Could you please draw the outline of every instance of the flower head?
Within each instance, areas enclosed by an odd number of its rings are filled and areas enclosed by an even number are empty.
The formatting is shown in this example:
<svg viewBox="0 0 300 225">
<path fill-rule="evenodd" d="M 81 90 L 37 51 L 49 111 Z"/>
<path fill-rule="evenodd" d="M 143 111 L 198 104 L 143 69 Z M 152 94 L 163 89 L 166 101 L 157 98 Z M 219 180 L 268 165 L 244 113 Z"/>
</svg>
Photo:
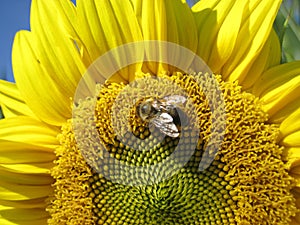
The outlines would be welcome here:
<svg viewBox="0 0 300 225">
<path fill-rule="evenodd" d="M 299 197 L 297 168 L 299 159 L 299 86 L 300 62 L 279 65 L 280 57 L 279 43 L 272 25 L 281 1 L 233 0 L 214 1 L 202 0 L 191 9 L 184 1 L 118 0 L 105 1 L 78 0 L 76 6 L 66 0 L 55 1 L 33 0 L 31 11 L 31 31 L 21 31 L 16 35 L 13 48 L 13 66 L 16 84 L 0 81 L 0 101 L 5 117 L 0 123 L 0 177 L 0 223 L 9 224 L 218 224 L 300 224 L 297 202 Z"/>
</svg>

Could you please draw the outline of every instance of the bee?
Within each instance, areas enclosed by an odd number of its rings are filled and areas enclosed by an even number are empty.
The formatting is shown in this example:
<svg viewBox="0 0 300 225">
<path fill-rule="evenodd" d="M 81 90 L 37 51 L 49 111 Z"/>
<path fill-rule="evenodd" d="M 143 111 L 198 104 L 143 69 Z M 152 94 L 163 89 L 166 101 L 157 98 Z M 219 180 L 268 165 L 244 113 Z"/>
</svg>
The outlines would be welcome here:
<svg viewBox="0 0 300 225">
<path fill-rule="evenodd" d="M 146 99 L 138 105 L 137 110 L 139 116 L 143 121 L 148 122 L 150 126 L 153 125 L 159 129 L 163 133 L 171 137 L 178 137 L 180 132 L 178 128 L 180 128 L 182 121 L 179 119 L 182 119 L 184 114 L 182 110 L 177 106 L 183 105 L 187 101 L 186 97 L 179 95 L 173 95 L 171 96 L 167 96 L 163 98 L 148 98 Z"/>
</svg>

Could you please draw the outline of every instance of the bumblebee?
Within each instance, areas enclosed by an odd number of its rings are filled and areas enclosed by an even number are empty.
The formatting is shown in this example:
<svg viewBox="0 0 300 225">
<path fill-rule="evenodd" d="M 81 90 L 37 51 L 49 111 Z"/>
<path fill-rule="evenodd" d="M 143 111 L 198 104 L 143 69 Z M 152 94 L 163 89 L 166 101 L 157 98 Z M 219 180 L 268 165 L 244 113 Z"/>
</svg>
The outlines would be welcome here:
<svg viewBox="0 0 300 225">
<path fill-rule="evenodd" d="M 143 121 L 148 122 L 150 126 L 153 125 L 159 129 L 163 133 L 171 137 L 178 137 L 180 133 L 180 129 L 183 122 L 181 119 L 186 116 L 183 111 L 179 107 L 180 105 L 184 105 L 188 99 L 186 97 L 179 95 L 173 95 L 171 96 L 167 96 L 163 98 L 148 98 L 146 99 L 138 105 L 137 110 L 139 116 Z"/>
</svg>

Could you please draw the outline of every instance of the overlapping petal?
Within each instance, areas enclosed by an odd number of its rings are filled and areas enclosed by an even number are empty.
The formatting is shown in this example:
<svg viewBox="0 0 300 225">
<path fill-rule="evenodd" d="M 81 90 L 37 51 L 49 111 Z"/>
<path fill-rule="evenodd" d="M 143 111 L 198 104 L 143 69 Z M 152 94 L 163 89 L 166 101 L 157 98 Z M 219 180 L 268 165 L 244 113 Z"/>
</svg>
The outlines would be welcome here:
<svg viewBox="0 0 300 225">
<path fill-rule="evenodd" d="M 242 82 L 250 69 L 252 65 L 261 52 L 269 36 L 276 14 L 282 1 L 278 0 L 275 1 L 271 0 L 262 1 L 258 0 L 248 1 L 240 0 L 236 1 L 230 0 L 203 0 L 198 3 L 192 8 L 195 13 L 195 18 L 197 23 L 199 36 L 197 53 L 207 62 L 214 72 L 222 74 L 224 79 L 233 80 L 238 80 Z"/>
<path fill-rule="evenodd" d="M 36 220 L 32 221 L 24 221 L 8 220 L 1 218 L 0 219 L 0 223 L 3 225 L 40 225 L 47 224 L 47 218 L 43 219 Z"/>
<path fill-rule="evenodd" d="M 33 118 L 27 117 L 23 117 L 19 116 L 19 117 L 0 120 L 0 141 L 9 141 L 27 144 L 28 143 L 43 147 L 50 147 L 54 148 L 58 144 L 56 137 L 59 132 L 59 128 L 53 127 L 48 126 L 48 125 Z M 1 145 L 2 148 L 6 146 Z"/>
<path fill-rule="evenodd" d="M 1 181 L 9 183 L 15 183 L 16 181 L 20 184 L 27 185 L 48 185 L 52 183 L 53 179 L 48 175 L 49 171 L 53 166 L 53 162 L 42 163 L 38 163 L 33 166 L 34 165 L 24 164 L 16 164 L 8 165 L 10 164 L 5 164 L 1 162 L 0 167 L 0 173 Z M 12 168 L 14 167 L 19 167 L 16 169 Z M 42 153 L 38 155 L 42 156 Z M 22 170 L 26 168 L 26 171 Z M 32 168 L 27 168 L 30 167 Z"/>
<path fill-rule="evenodd" d="M 172 42 L 189 49 L 194 52 L 196 52 L 197 46 L 197 33 L 196 24 L 194 20 L 192 12 L 188 5 L 182 1 L 178 0 L 168 1 L 169 0 L 156 1 L 148 0 L 142 1 L 136 0 L 132 0 L 137 18 L 138 18 L 143 34 L 144 40 L 155 40 Z M 166 71 L 172 72 L 172 66 L 169 66 L 162 63 L 155 63 L 146 63 L 145 69 L 147 72 L 147 69 L 154 74 L 158 74 L 159 72 Z M 161 48 L 156 46 L 155 50 L 161 59 L 166 58 L 162 55 L 167 55 L 169 50 L 162 46 Z M 187 59 L 178 52 L 178 54 L 174 54 L 170 60 L 173 62 L 178 62 L 181 60 L 191 61 L 193 59 Z"/>
<path fill-rule="evenodd" d="M 245 1 L 201 1 L 194 5 L 192 9 L 194 12 L 195 18 L 198 28 L 198 48 L 197 53 L 207 62 L 211 69 L 215 72 L 219 71 L 220 69 L 231 55 L 235 45 L 236 39 L 240 29 L 243 13 L 241 10 L 247 2 Z"/>
<path fill-rule="evenodd" d="M 286 146 L 295 147 L 300 147 L 300 108 L 299 108 L 289 115 L 287 117 L 280 125 L 280 132 L 281 130 L 280 137 L 282 145 Z M 300 150 L 299 153 L 300 155 Z"/>
<path fill-rule="evenodd" d="M 23 117 L 19 116 L 1 120 L 0 123 L 0 143 L 1 147 L 0 152 L 0 173 L 1 181 L 8 185 L 12 183 L 18 184 L 21 188 L 22 185 L 28 186 L 47 185 L 51 184 L 53 180 L 50 176 L 49 171 L 53 166 L 53 161 L 55 158 L 54 149 L 58 144 L 56 138 L 57 130 L 51 128 L 39 121 L 28 117 Z"/>
<path fill-rule="evenodd" d="M 300 166 L 300 148 L 298 147 L 286 147 L 283 152 L 283 157 L 286 162 L 286 168 L 290 170 L 292 169 L 290 168 L 296 168 Z"/>
<path fill-rule="evenodd" d="M 61 125 L 66 119 L 71 117 L 71 109 L 70 98 L 73 97 L 78 81 L 86 68 L 83 64 L 80 53 L 74 40 L 75 33 L 71 23 L 75 12 L 72 3 L 68 1 L 53 1 L 47 2 L 43 1 L 33 0 L 31 10 L 31 26 L 32 32 L 23 31 L 18 33 L 15 38 L 12 55 L 14 75 L 19 89 L 26 102 L 31 109 L 42 120 L 50 124 L 57 125 Z M 53 7 L 53 11 L 48 9 Z"/>
<path fill-rule="evenodd" d="M 251 92 L 251 88 L 255 85 L 255 83 L 259 82 L 258 80 L 262 74 L 263 73 L 267 70 L 272 67 L 280 64 L 281 56 L 281 47 L 276 32 L 272 30 L 267 41 L 266 42 L 261 52 L 252 65 L 245 77 L 244 80 L 240 81 L 240 85 L 241 84 L 243 89 Z"/>
<path fill-rule="evenodd" d="M 42 224 L 46 224 L 48 216 L 44 209 L 43 208 L 25 209 L 17 209 L 10 207 L 0 206 L 0 216 L 5 219 L 1 224 L 3 225 L 10 224 L 14 224 L 23 225 L 28 224 L 32 225 L 36 224 L 40 225 Z M 1 219 L 0 217 L 0 221 L 1 223 Z"/>
<path fill-rule="evenodd" d="M 138 24 L 138 22 L 131 4 L 128 0 L 121 1 L 117 0 L 108 1 L 84 0 L 79 0 L 77 3 L 77 26 L 80 39 L 84 45 L 87 52 L 83 55 L 88 55 L 90 59 L 90 63 L 94 62 L 97 58 L 112 49 L 124 44 L 143 40 L 141 30 Z M 131 81 L 134 78 L 135 72 L 140 71 L 141 64 L 136 64 L 125 69 L 118 73 L 117 80 L 125 82 Z M 134 57 L 132 53 L 124 52 L 119 57 L 114 59 L 117 64 L 125 59 Z M 136 49 L 136 51 L 143 51 L 143 49 Z"/>
<path fill-rule="evenodd" d="M 0 157 L 0 163 L 11 164 L 19 163 L 22 164 L 41 163 L 45 163 L 53 161 L 55 157 L 52 146 L 45 146 L 45 143 L 38 143 L 42 141 L 36 141 L 33 134 L 32 133 L 32 137 L 33 145 L 32 143 L 18 142 L 7 140 L 1 140 Z M 19 134 L 20 138 L 23 134 Z M 4 123 L 2 122 L 2 120 L 0 124 Z M 51 139 L 53 140 L 53 136 Z"/>
<path fill-rule="evenodd" d="M 260 98 L 263 102 L 265 111 L 270 115 L 270 122 L 278 123 L 282 122 L 285 118 L 299 108 L 300 104 L 300 61 L 284 64 L 274 67 L 270 69 L 260 76 L 255 85 L 253 86 L 252 93 Z"/>
<path fill-rule="evenodd" d="M 7 81 L 1 80 L 0 81 L 0 104 L 2 108 L 3 113 L 6 118 L 20 115 L 24 115 L 32 117 L 35 117 L 34 113 L 33 113 L 25 102 L 18 89 L 16 85 L 16 84 Z"/>
<path fill-rule="evenodd" d="M 0 211 L 0 220 L 1 224 L 45 224 L 49 215 L 45 212 L 46 200 L 53 191 L 51 186 L 53 179 L 50 175 L 50 170 L 53 166 L 53 162 L 56 157 L 54 153 L 54 149 L 57 144 L 56 136 L 59 131 L 56 127 L 52 127 L 36 119 L 25 116 L 18 116 L 0 120 Z"/>
</svg>

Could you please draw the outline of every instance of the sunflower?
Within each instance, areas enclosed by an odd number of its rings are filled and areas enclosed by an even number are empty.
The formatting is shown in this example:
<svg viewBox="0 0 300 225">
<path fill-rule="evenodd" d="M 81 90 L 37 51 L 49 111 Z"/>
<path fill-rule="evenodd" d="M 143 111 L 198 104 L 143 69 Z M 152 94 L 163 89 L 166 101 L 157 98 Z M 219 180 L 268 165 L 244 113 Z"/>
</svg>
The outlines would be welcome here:
<svg viewBox="0 0 300 225">
<path fill-rule="evenodd" d="M 299 153 L 300 104 L 299 97 L 300 62 L 280 64 L 280 45 L 272 25 L 280 5 L 281 0 L 202 0 L 191 8 L 184 1 L 176 0 L 98 0 L 78 0 L 76 6 L 67 0 L 32 0 L 31 11 L 31 31 L 21 31 L 16 34 L 12 51 L 13 67 L 16 84 L 0 80 L 0 102 L 5 118 L 0 121 L 0 223 L 4 225 L 23 224 L 226 224 L 300 224 Z M 159 122 L 163 119 L 170 129 L 164 129 Z M 155 117 L 147 119 L 156 106 Z M 100 75 L 108 70 L 114 71 L 109 75 Z M 200 66 L 193 60 L 202 58 Z M 161 59 L 168 52 L 167 60 Z M 110 56 L 106 62 L 102 56 Z M 137 171 L 129 168 L 143 168 Z M 186 71 L 190 67 L 194 70 Z"/>
</svg>

